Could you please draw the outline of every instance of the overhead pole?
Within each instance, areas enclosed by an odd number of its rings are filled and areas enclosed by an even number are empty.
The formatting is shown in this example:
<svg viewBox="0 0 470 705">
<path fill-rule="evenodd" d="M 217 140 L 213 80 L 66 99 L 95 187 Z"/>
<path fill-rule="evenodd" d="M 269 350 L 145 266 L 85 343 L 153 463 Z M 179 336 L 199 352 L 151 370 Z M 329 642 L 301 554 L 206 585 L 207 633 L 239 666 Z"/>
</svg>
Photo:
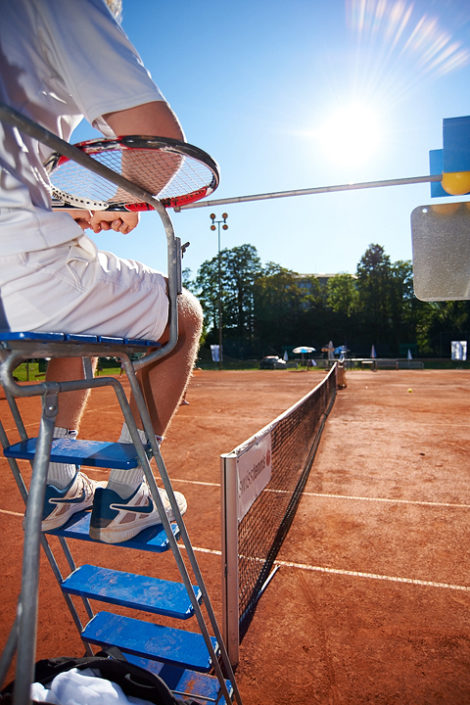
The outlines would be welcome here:
<svg viewBox="0 0 470 705">
<path fill-rule="evenodd" d="M 240 203 L 253 201 L 274 199 L 278 198 L 313 195 L 327 193 L 385 187 L 406 185 L 423 183 L 442 182 L 442 174 L 436 174 L 434 175 L 429 175 L 361 182 L 343 184 L 274 192 L 234 197 L 224 198 L 197 202 L 176 208 L 177 212 L 190 209 Z"/>
</svg>

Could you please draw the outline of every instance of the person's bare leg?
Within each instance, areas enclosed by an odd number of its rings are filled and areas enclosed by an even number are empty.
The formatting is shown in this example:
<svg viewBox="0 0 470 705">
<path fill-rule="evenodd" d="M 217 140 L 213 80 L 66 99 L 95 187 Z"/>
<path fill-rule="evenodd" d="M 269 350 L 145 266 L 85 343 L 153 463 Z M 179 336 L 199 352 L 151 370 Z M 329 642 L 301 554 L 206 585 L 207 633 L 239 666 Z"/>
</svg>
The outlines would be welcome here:
<svg viewBox="0 0 470 705">
<path fill-rule="evenodd" d="M 58 412 L 55 423 L 54 438 L 73 438 L 77 435 L 90 390 L 86 389 L 63 393 L 59 393 Z M 46 377 L 47 382 L 60 382 L 84 378 L 82 358 L 55 358 L 49 361 Z M 48 484 L 60 489 L 65 488 L 74 480 L 78 468 L 73 464 L 50 462 L 48 470 Z M 93 360 L 94 368 L 97 360 Z"/>
<path fill-rule="evenodd" d="M 174 349 L 150 368 L 139 373 L 139 380 L 151 417 L 156 440 L 160 442 L 185 391 L 196 359 L 202 325 L 202 311 L 199 303 L 191 294 L 185 292 L 179 297 L 178 313 L 179 330 L 178 341 Z M 128 540 L 139 533 L 145 528 L 161 524 L 162 520 L 159 508 L 144 476 L 143 468 L 139 466 L 131 470 L 111 469 L 106 489 L 97 488 L 95 494 L 90 522 L 90 537 L 108 543 L 118 543 Z M 182 492 L 173 492 L 171 500 L 163 488 L 158 488 L 160 501 L 169 521 L 173 521 L 179 514 L 184 514 L 187 509 L 187 502 Z M 146 439 L 136 407 L 135 401 L 131 399 L 131 406 L 142 441 Z M 121 442 L 131 442 L 129 430 L 124 423 L 120 438 Z"/>
<path fill-rule="evenodd" d="M 147 369 L 141 370 L 137 375 L 150 415 L 155 434 L 160 442 L 182 398 L 192 372 L 198 351 L 203 319 L 202 310 L 196 298 L 187 291 L 179 298 L 178 309 L 179 334 L 176 346 L 169 354 Z M 129 497 L 142 482 L 144 472 L 138 467 L 133 470 L 112 470 L 109 477 L 108 488 L 116 492 L 123 498 Z M 135 401 L 132 397 L 130 402 L 133 415 L 144 442 L 145 436 L 142 431 L 142 425 Z M 131 443 L 131 438 L 126 425 L 124 425 L 121 434 L 120 441 Z"/>
<path fill-rule="evenodd" d="M 68 429 L 78 430 L 90 391 L 90 389 L 63 393 L 59 394 L 58 414 L 56 420 L 56 426 Z M 76 358 L 57 358 L 51 359 L 48 365 L 46 376 L 46 381 L 53 381 L 60 382 L 80 379 L 84 378 L 82 358 L 78 357 Z M 96 358 L 93 363 L 96 367 Z"/>
<path fill-rule="evenodd" d="M 197 355 L 202 327 L 202 311 L 199 303 L 195 297 L 187 291 L 179 298 L 178 315 L 179 333 L 177 345 L 170 353 L 148 369 L 141 370 L 138 374 L 139 383 L 143 391 L 150 414 L 156 436 L 163 436 L 172 418 L 182 399 L 191 375 Z M 134 398 L 131 398 L 131 408 L 138 427 L 142 428 Z"/>
</svg>

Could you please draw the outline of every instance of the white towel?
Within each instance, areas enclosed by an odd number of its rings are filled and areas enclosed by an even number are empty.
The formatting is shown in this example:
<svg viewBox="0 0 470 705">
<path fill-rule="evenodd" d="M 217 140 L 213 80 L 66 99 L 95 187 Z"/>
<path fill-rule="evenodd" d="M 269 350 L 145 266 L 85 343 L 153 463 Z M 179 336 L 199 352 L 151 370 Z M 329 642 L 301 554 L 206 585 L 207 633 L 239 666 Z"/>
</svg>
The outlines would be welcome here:
<svg viewBox="0 0 470 705">
<path fill-rule="evenodd" d="M 40 683 L 33 683 L 31 687 L 31 698 L 37 701 L 51 703 L 51 705 L 130 705 L 150 705 L 148 701 L 126 695 L 119 685 L 96 675 L 96 671 L 89 669 L 80 670 L 73 668 L 68 671 L 58 674 L 47 688 Z"/>
</svg>

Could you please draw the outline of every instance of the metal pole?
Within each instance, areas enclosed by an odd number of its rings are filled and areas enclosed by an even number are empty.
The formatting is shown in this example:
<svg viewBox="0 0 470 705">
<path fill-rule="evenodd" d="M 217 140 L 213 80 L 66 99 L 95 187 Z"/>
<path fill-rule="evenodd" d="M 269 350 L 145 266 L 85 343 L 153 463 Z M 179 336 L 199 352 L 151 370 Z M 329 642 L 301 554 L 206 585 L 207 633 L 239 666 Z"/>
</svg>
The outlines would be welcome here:
<svg viewBox="0 0 470 705">
<path fill-rule="evenodd" d="M 222 292 L 221 269 L 221 250 L 220 231 L 220 227 L 221 221 L 217 221 L 218 231 L 218 333 L 219 355 L 219 361 L 218 363 L 219 369 L 222 369 L 223 351 L 223 337 L 222 304 Z"/>
<path fill-rule="evenodd" d="M 211 222 L 211 230 L 215 231 L 217 223 L 218 237 L 218 336 L 219 356 L 218 365 L 219 369 L 222 369 L 223 355 L 223 331 L 222 308 L 222 284 L 221 261 L 221 244 L 220 229 L 222 224 L 223 229 L 229 229 L 226 221 L 228 217 L 228 213 L 222 213 L 222 220 L 216 220 L 216 216 L 213 212 L 210 216 Z"/>
<path fill-rule="evenodd" d="M 18 638 L 17 643 L 17 657 L 13 698 L 13 705 L 27 705 L 31 702 L 30 687 L 34 679 L 37 624 L 40 545 L 42 512 L 44 501 L 50 452 L 55 421 L 58 409 L 58 398 L 59 384 L 49 382 L 49 391 L 43 396 L 43 409 L 37 446 L 33 467 L 25 517 L 22 578 L 21 593 L 17 609 Z"/>
<path fill-rule="evenodd" d="M 223 634 L 229 658 L 233 667 L 237 666 L 239 662 L 240 629 L 239 598 L 238 513 L 238 478 L 236 453 L 221 455 L 222 514 L 222 587 Z"/>
<path fill-rule="evenodd" d="M 209 201 L 201 201 L 178 208 L 177 211 L 187 209 L 238 203 L 260 200 L 264 200 L 287 197 L 310 195 L 342 191 L 346 191 L 400 185 L 404 185 L 433 182 L 440 182 L 442 179 L 442 174 L 437 175 L 429 175 L 413 177 L 408 177 L 386 180 L 370 181 L 328 186 L 324 186 L 302 189 L 259 194 L 213 200 Z"/>
</svg>

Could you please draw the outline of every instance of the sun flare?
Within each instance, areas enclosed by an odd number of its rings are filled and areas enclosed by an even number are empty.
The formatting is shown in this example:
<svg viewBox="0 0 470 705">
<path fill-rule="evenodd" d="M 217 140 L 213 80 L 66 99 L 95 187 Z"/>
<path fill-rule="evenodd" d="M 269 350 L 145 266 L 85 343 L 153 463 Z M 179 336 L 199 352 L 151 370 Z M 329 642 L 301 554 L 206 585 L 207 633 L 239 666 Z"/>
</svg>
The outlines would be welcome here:
<svg viewBox="0 0 470 705">
<path fill-rule="evenodd" d="M 370 161 L 376 156 L 383 141 L 383 134 L 382 121 L 377 111 L 365 103 L 354 102 L 343 106 L 331 113 L 317 131 L 317 139 L 328 160 L 348 166 L 360 165 Z"/>
</svg>

